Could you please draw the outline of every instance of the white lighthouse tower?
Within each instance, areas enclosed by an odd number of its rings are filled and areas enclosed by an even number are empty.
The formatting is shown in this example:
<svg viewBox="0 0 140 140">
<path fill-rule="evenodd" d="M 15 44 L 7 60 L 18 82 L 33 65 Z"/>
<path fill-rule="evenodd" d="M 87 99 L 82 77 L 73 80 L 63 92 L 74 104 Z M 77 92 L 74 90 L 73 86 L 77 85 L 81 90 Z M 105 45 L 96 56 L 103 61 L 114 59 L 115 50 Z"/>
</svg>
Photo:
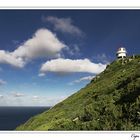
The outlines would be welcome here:
<svg viewBox="0 0 140 140">
<path fill-rule="evenodd" d="M 118 59 L 121 58 L 126 58 L 127 51 L 126 50 L 124 47 L 120 47 L 117 52 L 116 54 Z"/>
</svg>

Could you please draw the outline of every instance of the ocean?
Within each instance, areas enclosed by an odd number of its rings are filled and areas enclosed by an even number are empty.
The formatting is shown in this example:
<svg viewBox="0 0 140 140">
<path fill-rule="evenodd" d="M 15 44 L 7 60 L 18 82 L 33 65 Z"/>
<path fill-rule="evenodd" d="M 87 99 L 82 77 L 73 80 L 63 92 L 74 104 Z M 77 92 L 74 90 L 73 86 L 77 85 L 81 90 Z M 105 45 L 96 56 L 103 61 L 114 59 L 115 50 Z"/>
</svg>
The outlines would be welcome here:
<svg viewBox="0 0 140 140">
<path fill-rule="evenodd" d="M 15 130 L 15 128 L 21 124 L 25 123 L 29 118 L 33 116 L 43 112 L 49 109 L 49 107 L 0 107 L 0 131 L 5 131 L 3 130 L 7 131 L 6 130 L 8 131 Z"/>
</svg>

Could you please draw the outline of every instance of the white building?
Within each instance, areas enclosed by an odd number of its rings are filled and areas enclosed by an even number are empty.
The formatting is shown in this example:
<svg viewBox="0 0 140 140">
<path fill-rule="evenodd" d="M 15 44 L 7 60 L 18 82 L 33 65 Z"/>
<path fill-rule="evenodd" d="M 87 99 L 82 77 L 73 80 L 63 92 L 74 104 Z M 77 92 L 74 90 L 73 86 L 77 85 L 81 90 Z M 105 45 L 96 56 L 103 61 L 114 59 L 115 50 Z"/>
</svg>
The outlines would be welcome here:
<svg viewBox="0 0 140 140">
<path fill-rule="evenodd" d="M 127 52 L 125 48 L 121 47 L 122 48 L 119 48 L 116 55 L 117 55 L 117 58 L 126 58 L 126 56 Z"/>
</svg>

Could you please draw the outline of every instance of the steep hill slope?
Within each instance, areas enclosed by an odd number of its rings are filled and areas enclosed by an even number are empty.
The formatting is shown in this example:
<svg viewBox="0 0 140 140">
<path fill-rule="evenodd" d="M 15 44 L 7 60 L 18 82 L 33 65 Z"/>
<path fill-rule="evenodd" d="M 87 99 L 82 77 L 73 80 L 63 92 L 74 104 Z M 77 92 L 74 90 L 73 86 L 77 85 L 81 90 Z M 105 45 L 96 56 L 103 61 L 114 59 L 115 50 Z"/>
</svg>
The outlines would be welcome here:
<svg viewBox="0 0 140 140">
<path fill-rule="evenodd" d="M 49 110 L 39 115 L 33 117 L 24 124 L 16 128 L 16 130 L 140 130 L 140 56 L 136 56 L 135 58 L 130 57 L 124 60 L 117 60 L 113 62 L 108 66 L 107 66 L 106 70 L 94 78 L 87 86 L 71 96 L 62 102 L 59 103 Z"/>
</svg>

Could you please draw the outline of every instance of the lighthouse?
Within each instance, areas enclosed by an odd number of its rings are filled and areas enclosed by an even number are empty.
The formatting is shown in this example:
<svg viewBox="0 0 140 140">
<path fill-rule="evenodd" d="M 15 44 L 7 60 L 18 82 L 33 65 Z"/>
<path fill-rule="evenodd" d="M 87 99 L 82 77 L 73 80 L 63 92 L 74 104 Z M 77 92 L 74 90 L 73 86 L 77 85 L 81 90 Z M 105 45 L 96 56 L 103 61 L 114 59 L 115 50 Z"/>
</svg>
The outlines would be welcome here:
<svg viewBox="0 0 140 140">
<path fill-rule="evenodd" d="M 126 58 L 127 51 L 126 50 L 124 47 L 120 47 L 117 52 L 116 54 L 118 59 L 121 58 Z"/>
</svg>

